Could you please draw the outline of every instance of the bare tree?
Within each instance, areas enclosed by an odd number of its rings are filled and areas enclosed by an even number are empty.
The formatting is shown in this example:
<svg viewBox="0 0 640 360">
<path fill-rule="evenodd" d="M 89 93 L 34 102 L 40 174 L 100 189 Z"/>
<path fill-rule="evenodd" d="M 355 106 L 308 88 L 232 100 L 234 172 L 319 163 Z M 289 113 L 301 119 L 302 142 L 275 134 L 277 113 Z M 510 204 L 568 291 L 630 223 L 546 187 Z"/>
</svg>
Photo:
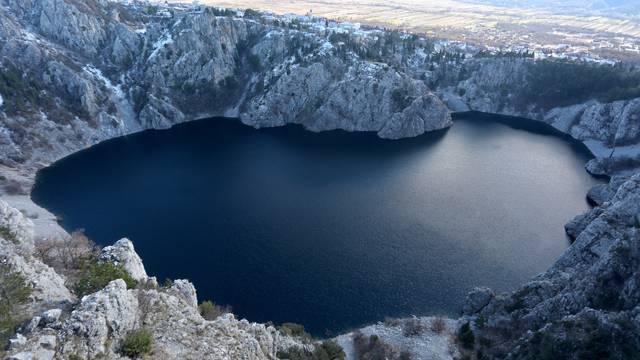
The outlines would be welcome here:
<svg viewBox="0 0 640 360">
<path fill-rule="evenodd" d="M 35 253 L 37 257 L 60 273 L 72 278 L 81 270 L 86 266 L 88 262 L 96 258 L 98 255 L 99 248 L 80 230 L 72 233 L 68 236 L 57 236 L 49 237 L 36 242 Z"/>
</svg>

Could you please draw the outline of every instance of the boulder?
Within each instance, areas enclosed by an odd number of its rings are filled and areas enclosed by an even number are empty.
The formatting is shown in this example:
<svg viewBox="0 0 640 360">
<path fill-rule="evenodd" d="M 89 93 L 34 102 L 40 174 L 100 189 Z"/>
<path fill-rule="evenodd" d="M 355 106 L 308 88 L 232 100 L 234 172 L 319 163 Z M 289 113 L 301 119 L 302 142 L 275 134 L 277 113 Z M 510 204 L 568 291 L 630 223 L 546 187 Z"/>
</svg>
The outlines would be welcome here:
<svg viewBox="0 0 640 360">
<path fill-rule="evenodd" d="M 105 262 L 110 262 L 116 265 L 122 266 L 136 281 L 144 281 L 148 279 L 147 274 L 141 259 L 135 251 L 133 244 L 129 239 L 124 238 L 117 241 L 114 245 L 108 246 L 103 248 L 99 257 L 99 260 Z"/>
<path fill-rule="evenodd" d="M 490 289 L 486 287 L 475 287 L 472 291 L 468 293 L 464 302 L 462 309 L 463 314 L 468 315 L 472 315 L 477 313 L 481 311 L 495 296 L 494 292 Z"/>
</svg>

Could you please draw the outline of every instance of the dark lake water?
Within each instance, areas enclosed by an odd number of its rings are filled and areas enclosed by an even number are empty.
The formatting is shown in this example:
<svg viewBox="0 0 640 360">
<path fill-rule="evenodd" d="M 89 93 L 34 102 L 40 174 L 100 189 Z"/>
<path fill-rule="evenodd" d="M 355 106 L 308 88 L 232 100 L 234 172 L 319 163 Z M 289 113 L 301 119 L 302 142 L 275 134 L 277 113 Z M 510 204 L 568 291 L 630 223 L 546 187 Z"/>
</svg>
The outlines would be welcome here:
<svg viewBox="0 0 640 360">
<path fill-rule="evenodd" d="M 527 131 L 473 117 L 457 121 L 450 130 L 401 141 L 380 140 L 373 134 L 336 132 L 312 133 L 295 126 L 256 130 L 229 119 L 210 119 L 184 124 L 165 131 L 150 131 L 109 141 L 62 160 L 39 173 L 32 199 L 61 217 L 61 224 L 68 230 L 83 228 L 89 237 L 104 246 L 124 237 L 132 239 L 150 274 L 162 279 L 188 278 L 196 284 L 200 300 L 213 299 L 218 303 L 231 305 L 237 315 L 253 321 L 298 322 L 320 337 L 393 316 L 456 314 L 467 291 L 480 284 L 501 291 L 511 290 L 550 266 L 569 244 L 562 225 L 588 207 L 584 194 L 598 181 L 585 173 L 583 166 L 589 155 L 580 147 L 537 125 Z"/>
</svg>

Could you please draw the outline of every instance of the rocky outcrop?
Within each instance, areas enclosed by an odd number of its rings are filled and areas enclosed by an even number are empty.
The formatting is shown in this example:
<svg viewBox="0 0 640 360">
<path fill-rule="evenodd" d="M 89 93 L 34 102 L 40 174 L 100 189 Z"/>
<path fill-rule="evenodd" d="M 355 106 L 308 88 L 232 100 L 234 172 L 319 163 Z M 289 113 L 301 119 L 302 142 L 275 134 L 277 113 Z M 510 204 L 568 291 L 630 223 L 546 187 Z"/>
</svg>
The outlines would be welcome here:
<svg viewBox="0 0 640 360">
<path fill-rule="evenodd" d="M 478 312 L 485 308 L 495 296 L 494 292 L 490 289 L 485 287 L 475 287 L 472 291 L 468 293 L 463 306 L 462 311 L 463 314 L 473 314 Z"/>
<path fill-rule="evenodd" d="M 477 331 L 487 336 L 489 342 L 497 340 L 488 334 L 505 333 L 508 342 L 487 351 L 499 356 L 507 355 L 511 358 L 538 358 L 542 347 L 556 358 L 580 359 L 592 353 L 607 354 L 613 358 L 633 358 L 640 348 L 640 325 L 637 321 L 640 310 L 640 288 L 638 284 L 640 264 L 640 224 L 637 220 L 640 209 L 640 174 L 632 177 L 619 186 L 614 195 L 600 206 L 582 215 L 568 225 L 569 232 L 576 240 L 549 270 L 524 285 L 514 293 L 495 296 L 483 307 L 476 306 L 478 296 L 470 296 L 465 307 L 473 317 L 482 316 L 488 319 L 488 328 Z M 575 329 L 582 329 L 579 335 Z"/>
<path fill-rule="evenodd" d="M 205 320 L 199 314 L 195 288 L 186 280 L 176 280 L 170 286 L 162 288 L 147 284 L 145 288 L 129 289 L 124 281 L 119 279 L 111 282 L 104 289 L 86 296 L 68 313 L 58 309 L 49 310 L 34 318 L 11 342 L 9 359 L 45 359 L 77 357 L 91 359 L 95 358 L 122 359 L 121 345 L 129 332 L 143 328 L 150 331 L 154 339 L 151 357 L 166 359 L 244 359 L 249 360 L 274 359 L 278 350 L 283 350 L 293 346 L 304 347 L 314 346 L 297 339 L 282 335 L 273 327 L 237 319 L 231 314 L 223 315 L 212 321 Z M 103 253 L 102 260 L 111 259 L 122 265 L 133 273 L 141 271 L 125 259 L 139 259 L 127 239 L 122 239 Z"/>
<path fill-rule="evenodd" d="M 29 302 L 26 306 L 32 309 L 41 309 L 45 307 L 70 301 L 74 298 L 65 285 L 65 279 L 48 266 L 43 263 L 33 256 L 34 245 L 33 232 L 33 225 L 30 220 L 17 210 L 7 205 L 4 201 L 0 200 L 0 263 L 9 265 L 12 270 L 23 277 L 27 285 L 33 289 Z"/>
<path fill-rule="evenodd" d="M 0 200 L 0 228 L 3 229 L 1 234 L 6 241 L 11 242 L 18 247 L 20 251 L 26 254 L 32 253 L 34 249 L 34 238 L 33 225 L 30 220 L 25 217 L 21 212 L 16 209 L 11 207 L 4 201 Z"/>
<path fill-rule="evenodd" d="M 103 248 L 99 257 L 99 261 L 109 262 L 122 267 L 137 281 L 144 281 L 148 279 L 148 277 L 141 259 L 135 251 L 133 244 L 129 239 L 123 238 L 115 243 L 114 245 L 108 246 Z"/>
<path fill-rule="evenodd" d="M 226 314 L 212 321 L 205 320 L 199 315 L 196 291 L 192 284 L 185 280 L 177 280 L 167 287 L 159 288 L 153 278 L 148 278 L 141 260 L 128 239 L 122 239 L 101 251 L 99 260 L 121 266 L 142 284 L 139 289 L 129 289 L 123 280 L 114 280 L 102 290 L 84 297 L 74 305 L 74 297 L 65 286 L 64 279 L 51 268 L 38 260 L 33 253 L 34 244 L 32 224 L 22 213 L 0 200 L 0 261 L 9 264 L 13 270 L 23 277 L 27 285 L 33 289 L 26 311 L 38 314 L 22 325 L 19 331 L 10 342 L 7 359 L 52 359 L 77 357 L 90 359 L 95 358 L 122 359 L 121 344 L 129 332 L 142 328 L 147 329 L 153 334 L 154 343 L 152 357 L 170 359 L 196 358 L 201 359 L 274 359 L 278 351 L 294 346 L 313 349 L 313 345 L 302 340 L 282 335 L 273 327 L 235 319 L 232 314 Z"/>
<path fill-rule="evenodd" d="M 609 175 L 637 171 L 640 167 L 640 99 L 604 102 L 591 98 L 573 105 L 557 106 L 538 101 L 527 86 L 530 82 L 537 65 L 533 59 L 519 59 L 473 59 L 461 65 L 462 71 L 471 75 L 454 85 L 443 82 L 439 92 L 450 108 L 462 111 L 475 111 L 528 118 L 544 122 L 584 143 L 597 158 L 588 168 L 590 172 L 600 175 Z"/>
<path fill-rule="evenodd" d="M 306 67 L 297 67 L 280 77 L 272 88 L 250 102 L 247 111 L 241 114 L 241 119 L 244 123 L 258 127 L 267 126 L 279 126 L 289 123 L 301 123 L 308 129 L 315 131 L 339 129 L 350 131 L 373 131 L 383 138 L 396 139 L 416 136 L 431 131 L 449 127 L 452 123 L 449 111 L 441 101 L 429 91 L 424 83 L 397 72 L 387 65 L 359 62 L 349 67 L 341 63 L 336 71 L 334 63 L 328 66 L 321 62 L 316 62 Z M 335 76 L 340 78 L 339 83 L 334 81 Z"/>
</svg>

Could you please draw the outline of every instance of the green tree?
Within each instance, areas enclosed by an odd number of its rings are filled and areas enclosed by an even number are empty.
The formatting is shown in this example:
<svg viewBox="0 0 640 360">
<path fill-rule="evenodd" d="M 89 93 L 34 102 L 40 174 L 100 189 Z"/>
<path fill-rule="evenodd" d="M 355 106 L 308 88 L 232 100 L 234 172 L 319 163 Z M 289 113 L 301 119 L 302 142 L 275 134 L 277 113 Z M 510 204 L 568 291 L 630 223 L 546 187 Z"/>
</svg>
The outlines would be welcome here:
<svg viewBox="0 0 640 360">
<path fill-rule="evenodd" d="M 475 342 L 475 337 L 472 330 L 469 322 L 468 322 L 463 325 L 460 328 L 458 332 L 458 339 L 464 348 L 469 350 L 473 349 Z"/>
<path fill-rule="evenodd" d="M 15 331 L 15 329 L 21 319 L 19 315 L 19 306 L 25 303 L 29 298 L 33 289 L 29 286 L 21 275 L 13 271 L 9 265 L 0 260 L 0 346 L 3 347 Z"/>
<path fill-rule="evenodd" d="M 262 66 L 260 58 L 256 55 L 255 54 L 251 54 L 248 58 L 249 64 L 254 72 L 258 72 L 262 70 Z"/>
<path fill-rule="evenodd" d="M 4 226 L 0 226 L 0 237 L 13 243 L 16 244 L 18 243 L 18 240 L 15 234 L 8 227 Z"/>
<path fill-rule="evenodd" d="M 346 356 L 342 348 L 336 341 L 332 340 L 324 340 L 320 345 L 315 347 L 313 354 L 313 360 L 344 360 Z"/>
<path fill-rule="evenodd" d="M 74 289 L 76 294 L 80 297 L 84 296 L 102 289 L 110 282 L 117 279 L 121 279 L 124 280 L 128 288 L 133 288 L 137 285 L 137 281 L 133 279 L 129 273 L 122 267 L 109 263 L 96 262 L 87 267 Z"/>
<path fill-rule="evenodd" d="M 219 306 L 212 301 L 208 300 L 203 302 L 198 306 L 201 316 L 207 320 L 214 320 L 218 317 L 224 314 L 232 312 L 231 311 L 230 307 L 226 306 Z"/>
</svg>

